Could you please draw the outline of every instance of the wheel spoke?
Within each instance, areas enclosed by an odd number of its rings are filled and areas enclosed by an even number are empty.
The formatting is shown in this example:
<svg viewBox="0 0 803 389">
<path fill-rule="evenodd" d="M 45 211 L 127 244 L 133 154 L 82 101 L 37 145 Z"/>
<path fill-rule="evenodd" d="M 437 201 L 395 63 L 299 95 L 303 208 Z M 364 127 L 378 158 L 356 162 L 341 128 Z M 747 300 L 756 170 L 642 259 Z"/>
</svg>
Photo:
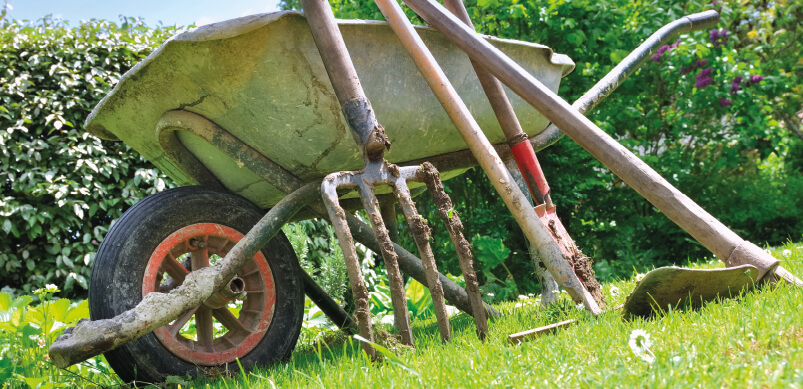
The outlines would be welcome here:
<svg viewBox="0 0 803 389">
<path fill-rule="evenodd" d="M 225 327 L 232 333 L 251 333 L 251 331 L 245 328 L 241 321 L 232 314 L 228 309 L 224 307 L 225 308 L 216 309 L 212 311 L 213 316 Z"/>
<path fill-rule="evenodd" d="M 195 250 L 191 251 L 191 267 L 193 271 L 209 266 L 209 255 L 208 248 L 202 248 Z"/>
<path fill-rule="evenodd" d="M 181 329 L 197 311 L 199 307 L 194 307 L 187 311 L 183 314 L 172 324 L 168 327 L 168 331 L 171 336 L 176 337 Z"/>
<path fill-rule="evenodd" d="M 201 305 L 195 313 L 197 339 L 199 344 L 204 348 L 211 351 L 213 336 L 213 329 L 212 312 L 207 308 Z"/>
<path fill-rule="evenodd" d="M 167 272 L 167 274 L 175 280 L 177 285 L 183 283 L 186 276 L 189 272 L 182 264 L 178 262 L 172 254 L 168 254 L 162 263 L 161 267 L 163 271 Z"/>
<path fill-rule="evenodd" d="M 226 252 L 225 249 L 226 245 L 228 245 L 230 241 L 229 240 L 225 238 L 221 238 L 221 242 L 218 246 L 217 249 L 218 253 L 222 253 Z"/>
</svg>

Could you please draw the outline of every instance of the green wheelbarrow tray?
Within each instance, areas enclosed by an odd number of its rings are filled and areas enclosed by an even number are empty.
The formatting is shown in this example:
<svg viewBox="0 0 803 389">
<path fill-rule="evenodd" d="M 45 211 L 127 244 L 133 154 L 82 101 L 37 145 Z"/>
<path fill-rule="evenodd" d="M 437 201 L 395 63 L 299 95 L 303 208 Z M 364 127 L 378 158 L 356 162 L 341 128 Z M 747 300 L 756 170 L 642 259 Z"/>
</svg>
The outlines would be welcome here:
<svg viewBox="0 0 803 389">
<path fill-rule="evenodd" d="M 199 163 L 224 187 L 247 198 L 262 208 L 273 207 L 286 193 L 249 169 L 242 169 L 244 161 L 232 157 L 196 134 L 200 123 L 206 122 L 229 135 L 306 183 L 333 172 L 360 169 L 364 165 L 360 150 L 352 139 L 304 16 L 296 12 L 278 12 L 245 17 L 200 27 L 177 35 L 124 75 L 116 86 L 93 111 L 87 120 L 86 127 L 92 134 L 104 139 L 122 141 L 140 153 L 180 185 L 204 184 L 193 171 Z M 466 149 L 466 145 L 395 35 L 385 22 L 342 20 L 339 25 L 363 86 L 393 146 L 386 155 L 387 161 L 400 164 Z M 466 54 L 433 29 L 420 27 L 419 31 L 492 144 L 506 143 L 503 134 Z M 554 92 L 558 89 L 560 79 L 574 69 L 574 64 L 567 56 L 553 53 L 548 47 L 530 43 L 487 37 L 488 41 L 502 50 Z M 508 95 L 526 133 L 531 136 L 543 131 L 550 122 L 508 89 Z M 170 135 L 158 134 L 166 125 L 159 125 L 165 114 L 177 110 L 197 114 L 203 120 L 192 123 L 173 119 Z M 446 179 L 463 170 L 442 171 Z"/>
</svg>

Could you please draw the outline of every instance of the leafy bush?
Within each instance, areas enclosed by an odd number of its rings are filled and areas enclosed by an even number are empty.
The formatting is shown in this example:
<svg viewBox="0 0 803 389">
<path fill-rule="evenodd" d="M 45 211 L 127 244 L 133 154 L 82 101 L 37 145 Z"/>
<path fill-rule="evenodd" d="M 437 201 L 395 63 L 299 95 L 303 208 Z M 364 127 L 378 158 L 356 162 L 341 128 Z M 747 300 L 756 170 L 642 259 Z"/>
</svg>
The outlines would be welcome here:
<svg viewBox="0 0 803 389">
<path fill-rule="evenodd" d="M 57 369 L 48 359 L 47 352 L 50 345 L 68 326 L 72 326 L 79 320 L 89 317 L 87 300 L 74 303 L 65 298 L 52 300 L 53 294 L 60 291 L 53 285 L 49 285 L 45 288 L 36 290 L 33 297 L 29 295 L 23 295 L 13 298 L 8 293 L 0 292 L 0 380 L 3 384 L 3 388 L 43 388 L 84 386 L 88 382 L 97 385 L 120 385 L 103 358 L 98 356 L 64 370 Z M 35 300 L 40 302 L 35 306 L 29 305 Z"/>
<path fill-rule="evenodd" d="M 803 100 L 799 54 L 803 45 L 800 28 L 803 24 L 803 8 L 798 2 L 782 1 L 745 3 L 732 0 L 708 2 L 693 1 L 561 0 L 467 0 L 465 4 L 478 32 L 545 44 L 575 60 L 578 68 L 561 83 L 560 95 L 572 102 L 579 97 L 659 27 L 685 15 L 715 8 L 723 15 L 718 28 L 689 34 L 658 51 L 642 68 L 627 80 L 590 115 L 597 124 L 656 169 L 673 184 L 748 240 L 778 244 L 789 238 L 798 239 L 800 232 L 801 166 L 803 147 L 799 116 Z M 578 245 L 595 259 L 599 278 L 622 277 L 637 269 L 684 262 L 690 256 L 702 255 L 707 251 L 571 140 L 566 138 L 539 154 L 561 218 Z M 505 261 L 521 291 L 534 290 L 531 266 L 522 235 L 480 171 L 444 183 L 454 199 L 469 236 L 479 234 L 501 239 L 514 252 Z M 344 0 L 332 2 L 336 17 L 383 19 L 369 0 Z M 445 233 L 434 226 L 435 254 L 446 270 L 459 274 L 456 258 Z M 430 220 L 435 220 L 434 206 L 425 194 L 416 199 L 421 213 Z M 297 0 L 282 1 L 284 8 L 301 8 Z M 414 248 L 410 238 L 403 245 Z"/>
<path fill-rule="evenodd" d="M 742 4 L 733 0 L 710 3 L 697 1 L 633 2 L 622 0 L 534 0 L 469 0 L 466 7 L 480 32 L 547 44 L 577 61 L 577 70 L 563 81 L 560 94 L 572 102 L 658 27 L 685 14 L 715 7 L 724 15 L 720 28 L 688 35 L 675 46 L 666 48 L 624 84 L 590 116 L 600 127 L 616 137 L 696 201 L 748 239 L 775 244 L 800 233 L 800 164 L 803 158 L 799 113 L 802 103 L 800 29 L 803 11 L 799 3 L 785 0 Z M 89 111 L 126 70 L 177 30 L 173 27 L 148 28 L 134 19 L 123 19 L 120 24 L 94 20 L 75 27 L 47 19 L 32 23 L 2 21 L 0 28 L 0 188 L 0 275 L 4 286 L 29 291 L 48 283 L 56 283 L 70 296 L 83 294 L 93 254 L 111 222 L 139 198 L 170 185 L 164 176 L 122 143 L 102 142 L 79 128 Z M 704 250 L 568 138 L 540 153 L 560 214 L 578 244 L 596 259 L 601 275 L 615 276 L 629 273 L 633 265 L 641 267 L 681 261 Z M 521 291 L 535 290 L 524 239 L 481 172 L 474 171 L 445 184 L 466 224 L 466 236 L 481 235 L 501 239 L 513 252 L 504 262 Z M 375 5 L 367 0 L 339 0 L 332 3 L 337 17 L 382 19 Z M 432 232 L 438 245 L 433 248 L 444 272 L 459 274 L 459 266 L 443 229 L 436 226 Z M 322 258 L 330 250 L 328 237 L 320 234 L 309 247 Z M 432 221 L 437 219 L 425 194 L 418 199 L 420 212 Z M 286 0 L 282 7 L 301 7 L 296 0 Z M 414 248 L 410 238 L 403 245 Z"/>
<path fill-rule="evenodd" d="M 0 178 L 0 274 L 4 286 L 29 291 L 49 283 L 58 284 L 67 295 L 76 296 L 86 294 L 89 269 L 98 246 L 111 224 L 122 212 L 141 198 L 171 185 L 164 175 L 122 143 L 101 141 L 82 130 L 81 125 L 90 111 L 128 69 L 149 54 L 153 48 L 175 32 L 173 27 L 150 29 L 134 19 L 123 19 L 121 24 L 93 20 L 72 28 L 64 22 L 44 19 L 35 23 L 3 21 L 0 27 Z"/>
</svg>

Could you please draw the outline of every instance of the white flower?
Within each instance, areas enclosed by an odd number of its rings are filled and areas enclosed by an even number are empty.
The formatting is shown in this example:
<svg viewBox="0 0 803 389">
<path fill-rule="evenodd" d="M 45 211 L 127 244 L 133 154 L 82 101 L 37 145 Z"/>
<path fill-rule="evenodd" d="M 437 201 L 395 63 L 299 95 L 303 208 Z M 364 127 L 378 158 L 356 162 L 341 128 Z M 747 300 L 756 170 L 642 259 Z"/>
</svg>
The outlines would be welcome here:
<svg viewBox="0 0 803 389">
<path fill-rule="evenodd" d="M 787 258 L 791 256 L 791 250 L 789 249 L 784 249 L 782 253 L 783 257 Z"/>
<path fill-rule="evenodd" d="M 620 294 L 620 290 L 619 288 L 615 286 L 611 286 L 609 291 L 612 296 L 617 296 Z"/>
<path fill-rule="evenodd" d="M 58 288 L 55 284 L 47 284 L 46 283 L 45 288 L 41 288 L 34 291 L 35 294 L 39 294 L 52 293 L 50 294 L 56 293 L 61 291 Z"/>
<path fill-rule="evenodd" d="M 642 273 L 638 273 L 635 278 L 636 281 L 640 281 L 647 275 L 643 273 Z"/>
<path fill-rule="evenodd" d="M 518 299 L 522 300 L 526 300 L 530 298 L 526 295 L 520 295 L 522 294 L 518 295 Z"/>
<path fill-rule="evenodd" d="M 651 364 L 655 361 L 655 357 L 650 349 L 652 342 L 650 339 L 650 335 L 645 331 L 641 329 L 634 329 L 630 335 L 628 344 L 635 355 L 646 362 Z"/>
</svg>

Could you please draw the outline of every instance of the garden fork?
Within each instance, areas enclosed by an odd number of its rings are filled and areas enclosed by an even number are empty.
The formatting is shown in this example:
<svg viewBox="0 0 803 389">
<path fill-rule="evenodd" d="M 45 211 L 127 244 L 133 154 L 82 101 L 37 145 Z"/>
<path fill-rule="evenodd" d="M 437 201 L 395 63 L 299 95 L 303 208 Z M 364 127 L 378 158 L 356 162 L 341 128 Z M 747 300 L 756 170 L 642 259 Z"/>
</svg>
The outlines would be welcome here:
<svg viewBox="0 0 803 389">
<path fill-rule="evenodd" d="M 337 188 L 357 189 L 379 243 L 379 248 L 388 272 L 395 323 L 400 335 L 402 344 L 414 346 L 407 307 L 403 280 L 398 265 L 398 258 L 381 213 L 378 199 L 375 194 L 377 186 L 387 186 L 391 188 L 399 202 L 402 211 L 416 242 L 426 275 L 442 340 L 447 342 L 452 336 L 436 264 L 429 242 L 430 232 L 425 220 L 418 214 L 406 181 L 423 181 L 426 176 L 431 178 L 437 175 L 424 175 L 424 166 L 400 167 L 388 163 L 384 158 L 384 151 L 391 146 L 382 126 L 378 123 L 370 103 L 365 95 L 329 5 L 325 0 L 301 0 L 314 39 L 347 122 L 358 145 L 363 149 L 364 169 L 360 171 L 339 172 L 328 175 L 323 181 L 321 189 L 325 205 L 343 252 L 356 308 L 355 314 L 362 337 L 373 342 L 368 293 L 361 274 L 359 261 L 352 236 L 347 224 L 345 212 L 338 202 Z M 477 319 L 479 332 L 484 334 L 485 311 L 482 307 L 478 288 L 474 285 L 468 288 L 469 299 L 474 307 L 473 312 Z M 373 358 L 377 357 L 371 345 L 366 343 L 363 349 Z M 461 265 L 467 259 L 461 255 Z"/>
</svg>

